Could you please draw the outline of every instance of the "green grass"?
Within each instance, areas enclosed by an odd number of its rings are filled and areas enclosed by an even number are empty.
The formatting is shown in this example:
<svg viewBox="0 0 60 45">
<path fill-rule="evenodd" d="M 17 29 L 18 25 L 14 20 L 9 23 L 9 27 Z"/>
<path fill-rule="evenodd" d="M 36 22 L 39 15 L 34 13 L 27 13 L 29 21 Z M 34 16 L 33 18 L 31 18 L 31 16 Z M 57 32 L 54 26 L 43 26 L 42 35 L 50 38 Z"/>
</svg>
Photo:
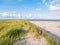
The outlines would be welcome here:
<svg viewBox="0 0 60 45">
<path fill-rule="evenodd" d="M 52 38 L 44 32 L 43 31 L 42 35 L 48 42 L 48 44 L 46 45 L 60 45 L 60 43 L 59 43 L 54 39 Z"/>
<path fill-rule="evenodd" d="M 1 37 L 0 38 L 0 45 L 12 45 L 15 41 L 23 39 L 21 38 L 24 37 L 25 34 L 22 29 L 18 30 L 20 29 L 14 29 L 16 30 L 11 30 L 6 34 Z"/>
<path fill-rule="evenodd" d="M 40 29 L 38 28 L 33 24 L 26 20 L 1 20 L 0 23 L 0 45 L 13 45 L 16 41 L 24 39 L 27 33 L 31 33 L 34 37 L 38 37 L 40 34 L 42 36 L 47 40 L 48 44 L 46 45 L 60 45 L 60 44 L 56 42 L 53 38 L 50 37 L 44 32 Z"/>
</svg>

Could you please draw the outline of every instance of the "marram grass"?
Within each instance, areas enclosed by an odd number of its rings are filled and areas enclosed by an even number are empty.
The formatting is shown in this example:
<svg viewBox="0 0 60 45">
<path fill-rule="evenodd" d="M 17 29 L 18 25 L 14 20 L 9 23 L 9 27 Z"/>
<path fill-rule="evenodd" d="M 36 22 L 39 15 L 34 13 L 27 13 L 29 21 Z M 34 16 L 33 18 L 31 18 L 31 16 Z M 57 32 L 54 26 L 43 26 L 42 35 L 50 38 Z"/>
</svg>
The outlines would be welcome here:
<svg viewBox="0 0 60 45">
<path fill-rule="evenodd" d="M 34 37 L 38 37 L 39 35 L 42 36 L 47 40 L 48 44 L 46 45 L 60 45 L 60 44 L 56 42 L 53 38 L 50 37 L 44 32 L 33 24 L 26 20 L 4 20 L 2 21 L 1 19 L 0 24 L 0 45 L 12 45 L 19 40 L 20 40 L 24 39 L 27 33 L 30 33 L 34 35 Z"/>
</svg>

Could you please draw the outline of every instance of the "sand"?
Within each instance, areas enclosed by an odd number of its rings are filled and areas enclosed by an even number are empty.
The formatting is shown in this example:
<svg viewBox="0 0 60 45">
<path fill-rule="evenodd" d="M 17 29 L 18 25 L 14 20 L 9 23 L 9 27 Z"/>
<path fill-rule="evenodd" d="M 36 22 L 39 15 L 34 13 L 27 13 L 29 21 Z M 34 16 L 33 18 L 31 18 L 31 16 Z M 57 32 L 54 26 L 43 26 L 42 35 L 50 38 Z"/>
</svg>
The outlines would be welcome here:
<svg viewBox="0 0 60 45">
<path fill-rule="evenodd" d="M 60 42 L 60 21 L 30 21 L 30 22 L 43 29 L 47 34 L 55 39 L 56 39 L 56 41 Z"/>
<path fill-rule="evenodd" d="M 39 38 L 34 39 L 32 35 L 30 34 L 29 34 L 25 37 L 27 38 L 21 41 L 16 42 L 14 45 L 47 45 L 47 41 L 41 36 L 39 36 Z"/>
</svg>

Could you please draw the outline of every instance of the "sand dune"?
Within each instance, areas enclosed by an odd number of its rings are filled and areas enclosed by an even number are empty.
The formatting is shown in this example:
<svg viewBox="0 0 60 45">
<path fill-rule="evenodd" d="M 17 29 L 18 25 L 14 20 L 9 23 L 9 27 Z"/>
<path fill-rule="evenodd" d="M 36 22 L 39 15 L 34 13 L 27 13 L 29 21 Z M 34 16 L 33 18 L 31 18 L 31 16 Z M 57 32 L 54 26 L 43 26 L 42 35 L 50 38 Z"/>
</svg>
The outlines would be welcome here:
<svg viewBox="0 0 60 45">
<path fill-rule="evenodd" d="M 28 34 L 26 38 L 27 39 L 25 39 L 21 41 L 16 42 L 14 45 L 47 45 L 47 41 L 41 36 L 39 36 L 39 38 L 34 39 L 32 35 L 30 34 Z"/>
</svg>

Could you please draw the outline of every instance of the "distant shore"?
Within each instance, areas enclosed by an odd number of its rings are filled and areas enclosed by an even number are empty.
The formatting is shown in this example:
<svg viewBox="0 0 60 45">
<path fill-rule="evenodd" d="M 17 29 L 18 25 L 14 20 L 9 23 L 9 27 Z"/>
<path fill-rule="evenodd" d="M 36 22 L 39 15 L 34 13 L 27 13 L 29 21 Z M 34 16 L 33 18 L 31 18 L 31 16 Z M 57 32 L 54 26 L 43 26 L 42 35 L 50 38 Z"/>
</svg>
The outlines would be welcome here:
<svg viewBox="0 0 60 45">
<path fill-rule="evenodd" d="M 0 19 L 1 20 L 24 20 L 35 21 L 60 21 L 60 19 Z"/>
</svg>

